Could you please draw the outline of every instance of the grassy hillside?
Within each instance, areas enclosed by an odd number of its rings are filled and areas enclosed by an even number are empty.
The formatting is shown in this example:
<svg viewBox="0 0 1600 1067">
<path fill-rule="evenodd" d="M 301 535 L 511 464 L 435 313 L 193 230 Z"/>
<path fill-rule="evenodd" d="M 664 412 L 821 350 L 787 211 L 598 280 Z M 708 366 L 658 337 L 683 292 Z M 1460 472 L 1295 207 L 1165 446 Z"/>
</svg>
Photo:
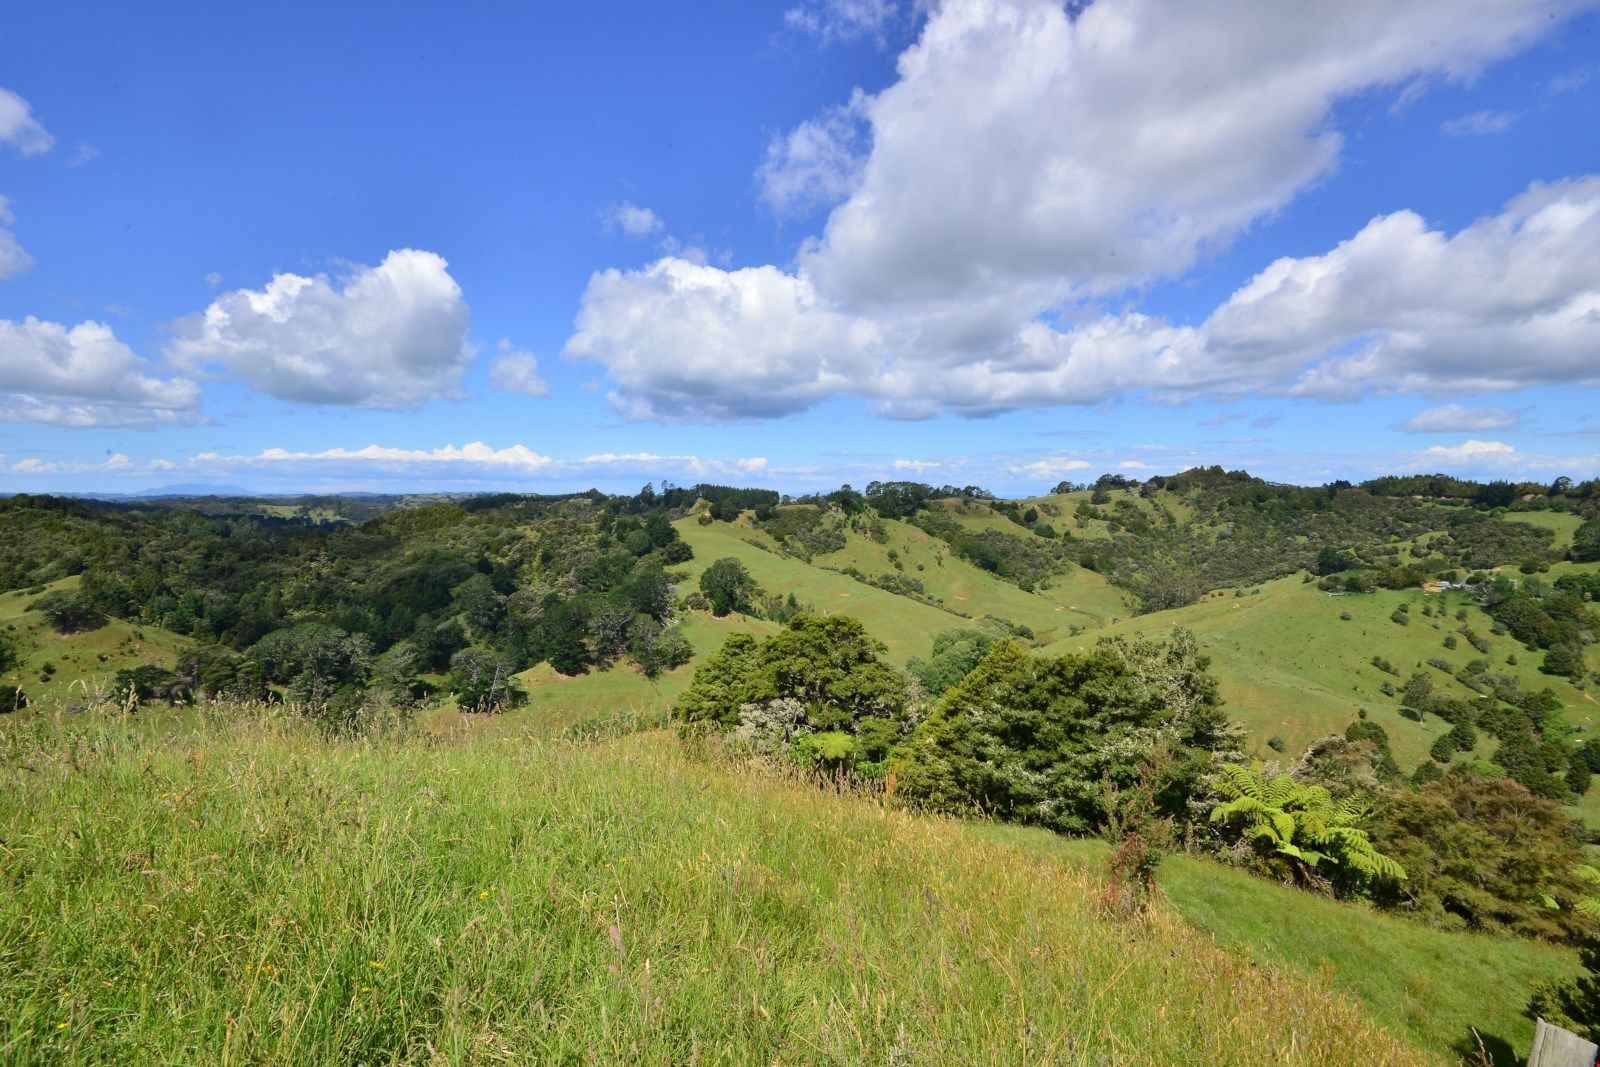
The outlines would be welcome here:
<svg viewBox="0 0 1600 1067">
<path fill-rule="evenodd" d="M 704 1062 L 1416 1064 L 1434 1057 L 1381 1031 L 1351 1003 L 1284 969 L 1231 956 L 1164 908 L 1140 925 L 1109 925 L 1096 911 L 1097 880 L 1069 864 L 1034 862 L 958 823 L 917 818 L 735 768 L 685 761 L 674 745 L 649 736 L 595 746 L 466 735 L 369 743 L 325 742 L 297 723 L 226 709 L 171 733 L 106 717 L 28 717 L 0 734 L 0 870 L 10 890 L 0 901 L 0 1047 L 7 1062 Z"/>
<path fill-rule="evenodd" d="M 1491 621 L 1465 593 L 1427 594 L 1420 589 L 1334 597 L 1297 578 L 1285 578 L 1237 596 L 1230 592 L 1215 593 L 1188 607 L 1144 615 L 1046 647 L 1046 654 L 1081 648 L 1108 634 L 1165 634 L 1178 625 L 1191 628 L 1212 660 L 1231 716 L 1248 728 L 1257 747 L 1278 736 L 1292 754 L 1319 736 L 1344 730 L 1362 707 L 1389 732 L 1397 760 L 1408 768 L 1424 759 L 1434 738 L 1450 727 L 1434 718 L 1419 724 L 1398 715 L 1399 698 L 1386 696 L 1379 689 L 1386 680 L 1396 686 L 1415 669 L 1427 672 L 1439 688 L 1467 697 L 1472 692 L 1426 662 L 1438 657 L 1458 667 L 1475 658 L 1488 659 L 1498 670 L 1517 675 L 1528 688 L 1551 687 L 1568 707 L 1573 724 L 1593 730 L 1600 707 L 1591 696 L 1537 670 L 1544 653 L 1528 651 L 1510 637 L 1490 635 Z M 1466 609 L 1470 627 L 1490 641 L 1490 652 L 1480 654 L 1463 640 L 1451 651 L 1442 642 L 1459 625 L 1454 613 Z M 1411 604 L 1410 625 L 1397 625 L 1390 617 L 1401 603 Z M 1374 655 L 1388 660 L 1401 675 L 1399 679 L 1371 665 Z M 1446 617 L 1425 618 L 1420 611 L 1427 604 L 1446 607 Z M 1515 667 L 1504 662 L 1510 654 L 1518 658 Z"/>
<path fill-rule="evenodd" d="M 1477 1050 L 1474 1028 L 1497 1063 L 1521 1064 L 1531 1041 L 1533 1025 L 1521 1012 L 1536 985 L 1572 973 L 1578 965 L 1571 950 L 1532 941 L 1484 935 L 1442 933 L 1412 922 L 1316 896 L 1196 857 L 1170 857 L 1159 870 L 1158 881 L 1172 907 L 1191 923 L 1265 967 L 1288 964 L 1337 991 L 1359 999 L 1380 1023 L 1424 1048 L 1469 1055 Z M 1106 845 L 1095 839 L 1069 839 L 1040 830 L 995 824 L 980 828 L 982 835 L 1032 856 L 1091 873 L 1105 857 Z"/>
<path fill-rule="evenodd" d="M 8 687 L 20 686 L 31 702 L 47 707 L 81 703 L 107 690 L 117 670 L 149 662 L 171 666 L 180 652 L 189 646 L 190 641 L 154 626 L 136 625 L 113 619 L 93 630 L 67 635 L 56 634 L 41 614 L 26 609 L 45 592 L 76 589 L 79 581 L 76 576 L 55 582 L 36 592 L 18 591 L 0 594 L 0 628 L 14 639 L 21 654 L 21 665 L 0 681 Z M 55 671 L 46 673 L 45 665 L 53 665 Z"/>
<path fill-rule="evenodd" d="M 750 543 L 759 536 L 748 528 L 720 522 L 702 525 L 692 518 L 675 523 L 683 540 L 693 548 L 696 557 L 682 568 L 696 578 L 716 559 L 731 557 L 740 560 L 766 592 L 786 595 L 792 590 L 802 602 L 822 611 L 849 614 L 861 619 L 873 636 L 886 643 L 890 660 L 903 665 L 912 655 L 929 656 L 934 634 L 963 624 L 962 616 L 872 586 Z"/>
<path fill-rule="evenodd" d="M 737 614 L 719 619 L 705 612 L 688 612 L 680 623 L 695 649 L 695 661 L 650 680 L 630 663 L 622 662 L 608 669 L 570 677 L 560 675 L 547 664 L 541 664 L 517 676 L 529 695 L 528 703 L 512 718 L 524 719 L 537 728 L 559 728 L 601 716 L 627 712 L 665 711 L 691 682 L 697 664 L 720 647 L 731 633 L 743 632 L 764 636 L 777 631 L 777 625 Z"/>
</svg>

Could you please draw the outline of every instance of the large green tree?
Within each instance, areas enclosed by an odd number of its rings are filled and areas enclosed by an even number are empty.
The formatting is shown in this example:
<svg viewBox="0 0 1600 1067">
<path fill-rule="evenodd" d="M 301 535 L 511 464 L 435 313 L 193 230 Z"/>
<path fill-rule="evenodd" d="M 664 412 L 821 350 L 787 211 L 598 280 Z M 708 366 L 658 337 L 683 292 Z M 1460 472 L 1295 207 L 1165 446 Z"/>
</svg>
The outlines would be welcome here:
<svg viewBox="0 0 1600 1067">
<path fill-rule="evenodd" d="M 1594 925 L 1579 905 L 1593 891 L 1580 872 L 1584 831 L 1555 801 L 1533 794 L 1511 778 L 1489 778 L 1461 769 L 1414 790 L 1396 790 L 1387 794 L 1370 831 L 1375 845 L 1407 869 L 1406 881 L 1374 886 L 1375 899 L 1438 924 L 1564 940 L 1580 939 L 1593 933 Z"/>
<path fill-rule="evenodd" d="M 726 726 L 741 725 L 747 735 L 765 734 L 781 717 L 785 742 L 795 742 L 808 752 L 826 754 L 829 761 L 875 772 L 904 730 L 907 696 L 906 677 L 880 658 L 885 646 L 868 635 L 858 619 L 801 613 L 793 617 L 781 632 L 761 642 L 742 634 L 731 635 L 722 648 L 697 669 L 694 681 L 676 705 L 679 716 L 688 721 L 709 720 Z M 811 735 L 839 735 L 820 742 L 801 740 Z M 777 704 L 784 709 L 782 716 L 770 710 Z"/>
<path fill-rule="evenodd" d="M 1162 778 L 1151 785 L 1160 813 L 1184 818 L 1218 758 L 1237 758 L 1238 733 L 1221 710 L 1216 684 L 1190 633 L 1178 630 L 1169 644 L 1104 640 L 1087 654 L 1037 658 L 1013 641 L 1003 640 L 960 682 L 952 688 L 891 759 L 899 796 L 920 806 L 954 813 L 985 811 L 997 817 L 1072 832 L 1095 830 L 1104 823 L 1107 788 L 1127 788 L 1141 782 L 1152 757 L 1161 753 Z"/>
<path fill-rule="evenodd" d="M 729 557 L 714 561 L 700 577 L 700 588 L 710 604 L 714 615 L 723 616 L 736 612 L 747 612 L 759 590 L 757 584 L 743 564 L 735 558 Z"/>
</svg>

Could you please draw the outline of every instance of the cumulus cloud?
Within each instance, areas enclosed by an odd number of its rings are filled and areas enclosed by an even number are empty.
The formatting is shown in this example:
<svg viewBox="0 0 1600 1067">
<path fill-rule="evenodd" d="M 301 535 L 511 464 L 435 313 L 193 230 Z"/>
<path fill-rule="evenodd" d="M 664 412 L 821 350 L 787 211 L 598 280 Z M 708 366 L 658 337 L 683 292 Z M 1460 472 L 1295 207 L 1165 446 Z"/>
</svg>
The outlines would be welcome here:
<svg viewBox="0 0 1600 1067">
<path fill-rule="evenodd" d="M 1324 256 L 1281 259 L 1266 268 L 1218 309 L 1205 324 L 1206 345 L 1219 368 L 1280 381 L 1302 364 L 1311 367 L 1293 381 L 1292 392 L 1329 399 L 1348 399 L 1373 392 L 1459 393 L 1497 391 L 1542 384 L 1593 385 L 1600 380 L 1600 176 L 1532 186 L 1498 213 L 1478 221 L 1451 236 L 1430 227 L 1413 211 L 1401 211 L 1377 218 Z"/>
<path fill-rule="evenodd" d="M 851 301 L 969 295 L 976 289 L 1045 281 L 1057 287 L 1104 288 L 1182 271 L 1202 249 L 1227 240 L 1332 169 L 1343 142 L 1328 120 L 1338 101 L 1375 87 L 1404 85 L 1428 76 L 1463 77 L 1527 42 L 1576 5 L 1559 0 L 1417 0 L 1404 4 L 1335 1 L 1265 5 L 1249 0 L 1199 5 L 1175 0 L 1104 0 L 1070 11 L 1055 0 L 949 0 L 930 17 L 919 40 L 898 59 L 899 80 L 867 103 L 873 145 L 858 188 L 832 215 L 808 266 L 828 295 Z"/>
<path fill-rule="evenodd" d="M 503 339 L 497 344 L 497 356 L 490 370 L 491 383 L 499 390 L 535 397 L 545 397 L 549 391 L 549 383 L 539 375 L 537 357 L 531 353 L 515 349 L 509 340 Z"/>
<path fill-rule="evenodd" d="M 1393 427 L 1404 432 L 1421 433 L 1473 432 L 1516 429 L 1521 420 L 1519 413 L 1503 408 L 1493 407 L 1471 407 L 1454 404 L 1449 404 L 1421 410 Z"/>
<path fill-rule="evenodd" d="M 1518 454 L 1514 446 L 1501 442 L 1470 439 L 1453 446 L 1435 445 L 1424 450 L 1418 455 L 1428 460 L 1451 464 L 1480 463 L 1487 461 L 1503 461 L 1512 459 Z"/>
<path fill-rule="evenodd" d="M 669 258 L 637 272 L 601 271 L 589 283 L 565 355 L 599 361 L 617 386 L 612 403 L 630 417 L 716 419 L 784 415 L 841 394 L 865 397 L 881 415 L 918 419 L 944 411 L 980 416 L 1022 407 L 1100 402 L 1133 391 L 1163 399 L 1279 390 L 1334 399 L 1376 389 L 1465 390 L 1497 387 L 1515 368 L 1475 377 L 1446 350 L 1462 337 L 1427 334 L 1471 319 L 1444 294 L 1448 315 L 1406 315 L 1393 295 L 1376 294 L 1379 307 L 1327 308 L 1318 325 L 1298 326 L 1279 312 L 1294 301 L 1273 270 L 1310 289 L 1338 289 L 1341 279 L 1317 277 L 1309 259 L 1273 265 L 1202 327 L 1177 326 L 1144 314 L 1091 314 L 1089 302 L 1180 273 L 1334 168 L 1343 142 L 1331 124 L 1336 104 L 1358 93 L 1468 75 L 1531 41 L 1576 8 L 1565 0 L 1418 0 L 1414 3 L 1186 4 L 1171 0 L 1107 0 L 1065 8 L 1053 0 L 948 0 L 930 15 L 919 40 L 899 58 L 896 83 L 811 120 L 774 142 L 758 175 L 764 201 L 781 213 L 840 198 L 820 235 L 802 243 L 794 266 L 720 270 Z M 1500 341 L 1574 340 L 1593 318 L 1578 300 L 1501 331 Z M 1592 255 L 1553 236 L 1543 253 L 1572 252 L 1581 264 L 1546 263 L 1522 287 L 1570 288 Z M 1377 236 L 1387 236 L 1408 254 L 1444 239 L 1402 212 Z M 1528 230 L 1575 231 L 1587 224 L 1553 208 Z M 1562 354 L 1539 357 L 1549 376 L 1575 373 Z M 1365 317 L 1387 345 L 1341 329 Z M 1479 312 L 1474 340 L 1487 343 L 1494 312 Z M 1517 216 L 1537 213 L 1535 189 Z"/>
<path fill-rule="evenodd" d="M 14 92 L 0 87 L 0 144 L 9 144 L 24 155 L 35 155 L 49 151 L 54 143 L 54 138 L 33 115 L 29 103 Z"/>
<path fill-rule="evenodd" d="M 356 266 L 343 278 L 278 274 L 261 290 L 239 290 L 218 297 L 204 312 L 176 322 L 167 355 L 182 366 L 225 368 L 261 392 L 294 402 L 387 410 L 412 409 L 433 398 L 461 396 L 460 379 L 475 354 L 467 338 L 470 322 L 469 309 L 443 258 L 431 252 L 407 249 L 390 252 L 377 267 Z"/>
<path fill-rule="evenodd" d="M 769 143 L 766 158 L 757 175 L 762 200 L 779 216 L 794 216 L 820 206 L 832 205 L 848 197 L 856 189 L 867 158 L 869 131 L 867 120 L 867 95 L 857 88 L 848 103 L 807 120 Z"/>
<path fill-rule="evenodd" d="M 633 238 L 640 239 L 654 235 L 664 229 L 664 222 L 652 209 L 640 206 L 629 201 L 623 201 L 610 206 L 603 216 L 607 228 Z"/>
<path fill-rule="evenodd" d="M 875 330 L 871 325 L 822 307 L 808 282 L 771 266 L 730 271 L 667 256 L 641 271 L 606 271 L 593 276 L 584 295 L 575 332 L 563 350 L 568 357 L 601 359 L 620 390 L 610 395 L 614 408 L 633 417 L 671 419 L 767 417 L 803 410 L 831 393 L 848 391 L 870 371 Z"/>
<path fill-rule="evenodd" d="M 147 363 L 116 338 L 110 327 L 93 321 L 71 327 L 30 317 L 18 322 L 0 319 L 0 420 L 76 427 L 192 424 L 203 420 L 198 410 L 199 387 L 190 379 L 154 377 Z"/>
</svg>

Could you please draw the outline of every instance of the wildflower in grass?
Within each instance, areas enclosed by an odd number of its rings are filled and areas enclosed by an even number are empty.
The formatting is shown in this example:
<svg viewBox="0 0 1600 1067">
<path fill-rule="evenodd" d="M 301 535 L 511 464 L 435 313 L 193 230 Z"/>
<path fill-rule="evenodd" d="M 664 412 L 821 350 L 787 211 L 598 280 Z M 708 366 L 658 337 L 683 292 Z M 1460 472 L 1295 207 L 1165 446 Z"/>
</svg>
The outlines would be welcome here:
<svg viewBox="0 0 1600 1067">
<path fill-rule="evenodd" d="M 370 960 L 369 965 L 372 969 L 379 970 L 383 969 L 386 965 L 383 960 Z"/>
</svg>

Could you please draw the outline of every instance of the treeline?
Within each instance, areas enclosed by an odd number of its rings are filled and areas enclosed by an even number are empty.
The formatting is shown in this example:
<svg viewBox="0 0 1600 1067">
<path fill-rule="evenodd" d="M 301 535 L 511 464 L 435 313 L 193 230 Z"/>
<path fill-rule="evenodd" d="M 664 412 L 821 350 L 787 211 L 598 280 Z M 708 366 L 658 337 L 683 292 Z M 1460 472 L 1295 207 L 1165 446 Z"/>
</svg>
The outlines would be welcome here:
<svg viewBox="0 0 1600 1067">
<path fill-rule="evenodd" d="M 0 528 L 8 533 L 4 571 L 13 586 L 35 586 L 74 574 L 82 576 L 76 593 L 43 595 L 34 604 L 62 631 L 87 628 L 108 616 L 164 627 L 202 645 L 171 670 L 145 666 L 119 679 L 125 691 L 147 697 L 260 696 L 277 690 L 311 705 L 350 707 L 379 692 L 402 701 L 447 684 L 465 706 L 498 705 L 517 698 L 510 676 L 542 661 L 569 675 L 626 658 L 648 675 L 680 665 L 693 651 L 673 622 L 678 605 L 673 568 L 692 557 L 654 493 L 614 499 L 595 494 L 548 497 L 515 496 L 397 510 L 356 527 L 267 524 L 254 517 L 209 518 L 184 509 L 153 511 L 103 508 L 71 500 L 17 497 L 0 503 Z"/>
<path fill-rule="evenodd" d="M 1503 679 L 1482 679 L 1495 698 L 1482 710 L 1434 699 L 1428 685 L 1408 684 L 1407 702 L 1501 739 L 1493 758 L 1427 762 L 1407 777 L 1395 763 L 1384 728 L 1361 718 L 1284 766 L 1247 761 L 1193 636 L 1178 630 L 1168 642 L 1105 640 L 1086 652 L 1044 658 L 977 628 L 938 635 L 932 657 L 900 673 L 882 659 L 882 649 L 853 618 L 802 614 L 771 639 L 734 635 L 700 667 L 674 710 L 686 743 L 696 747 L 711 738 L 735 753 L 802 769 L 833 785 L 851 781 L 916 809 L 1042 826 L 1066 834 L 1102 834 L 1112 839 L 1114 886 L 1145 885 L 1162 852 L 1176 848 L 1200 852 L 1312 891 L 1361 900 L 1434 925 L 1577 942 L 1593 937 L 1600 900 L 1584 865 L 1585 832 L 1559 804 L 1588 789 L 1592 746 L 1572 747 L 1548 693 L 1525 694 Z"/>
</svg>

